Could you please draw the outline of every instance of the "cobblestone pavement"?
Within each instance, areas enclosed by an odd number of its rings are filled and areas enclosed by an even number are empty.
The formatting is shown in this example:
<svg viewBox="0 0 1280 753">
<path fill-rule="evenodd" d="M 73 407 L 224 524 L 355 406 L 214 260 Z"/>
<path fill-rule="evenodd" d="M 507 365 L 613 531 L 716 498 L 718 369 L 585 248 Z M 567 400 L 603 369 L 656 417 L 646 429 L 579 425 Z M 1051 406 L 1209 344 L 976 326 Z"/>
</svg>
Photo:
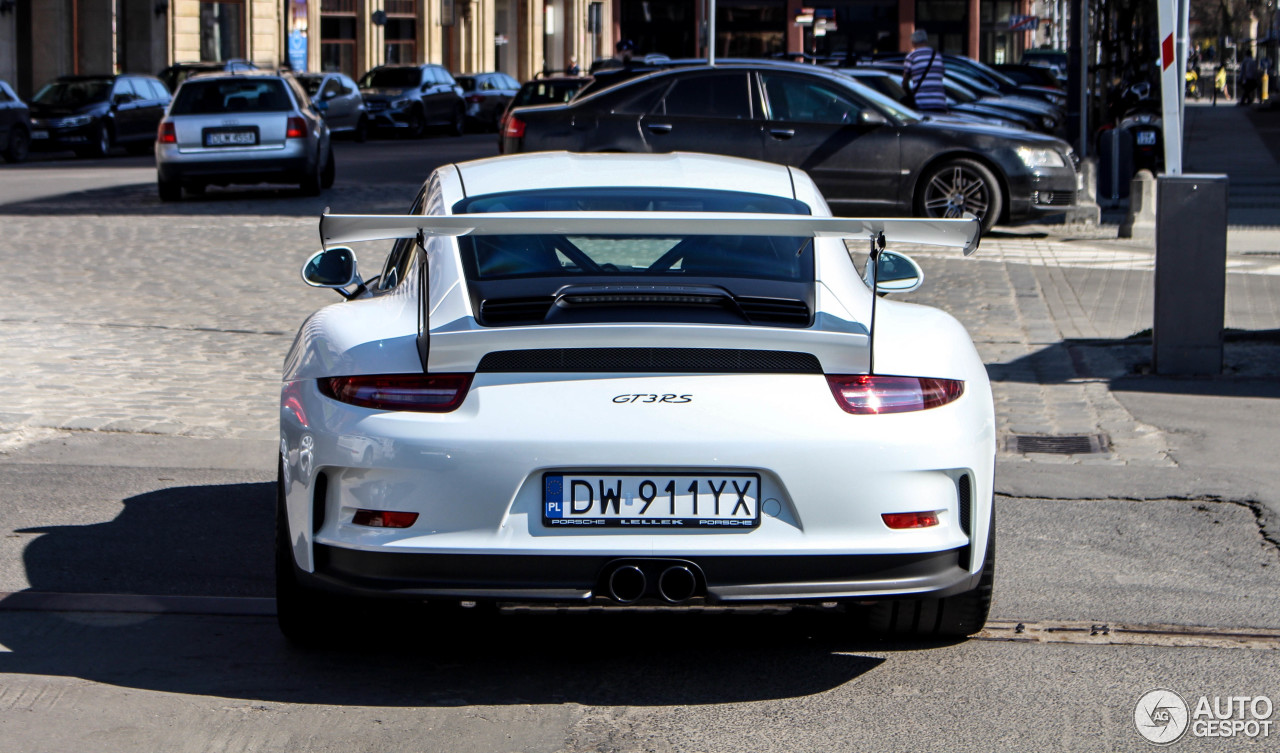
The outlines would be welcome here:
<svg viewBox="0 0 1280 753">
<path fill-rule="evenodd" d="M 298 266 L 316 246 L 316 216 L 293 199 L 270 197 L 185 203 L 188 214 L 73 215 L 71 202 L 36 202 L 26 211 L 5 217 L 0 259 L 13 282 L 0 305 L 0 357 L 6 365 L 6 401 L 0 409 L 0 449 L 52 430 L 115 431 L 274 440 L 280 363 L 299 323 L 311 310 L 338 300 L 332 294 L 305 287 L 298 278 Z M 1150 326 L 1151 251 L 1098 237 L 1063 241 L 1025 228 L 987 238 L 977 256 L 967 259 L 914 248 L 929 278 L 923 288 L 905 299 L 942 307 L 967 325 L 993 377 L 1000 434 L 1107 434 L 1113 444 L 1110 453 L 1074 456 L 1006 454 L 1006 459 L 1030 462 L 1169 465 L 1159 432 L 1137 423 L 1109 392 L 1109 380 L 1132 371 L 1144 348 L 1124 339 Z M 1279 329 L 1280 278 L 1271 259 L 1250 268 L 1237 265 L 1229 276 L 1228 324 L 1249 329 Z M 359 211 L 393 211 L 413 189 L 397 185 L 378 191 L 351 191 L 332 200 L 337 207 L 356 205 Z M 372 243 L 359 250 L 367 268 L 381 263 L 384 246 Z M 125 189 L 110 203 L 150 201 Z M 222 214 L 252 204 L 253 213 Z M 267 213 L 275 205 L 289 215 Z"/>
</svg>

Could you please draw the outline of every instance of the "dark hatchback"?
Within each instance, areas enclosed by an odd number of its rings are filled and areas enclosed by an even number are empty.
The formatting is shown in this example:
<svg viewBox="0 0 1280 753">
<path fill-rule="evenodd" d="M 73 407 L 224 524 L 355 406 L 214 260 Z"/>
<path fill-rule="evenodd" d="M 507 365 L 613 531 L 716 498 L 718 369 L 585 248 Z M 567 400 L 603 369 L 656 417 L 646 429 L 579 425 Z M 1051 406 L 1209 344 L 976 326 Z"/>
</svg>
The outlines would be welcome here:
<svg viewBox="0 0 1280 753">
<path fill-rule="evenodd" d="M 119 75 L 115 76 L 63 76 L 44 86 L 31 100 L 32 143 L 35 148 L 46 150 L 71 149 L 81 156 L 105 157 L 116 144 L 122 145 L 136 153 L 145 153 L 153 148 L 159 124 L 171 99 L 168 89 L 155 77 L 140 75 Z"/>
<path fill-rule="evenodd" d="M 970 211 L 982 218 L 985 230 L 998 221 L 1015 221 L 1064 211 L 1075 203 L 1077 180 L 1071 147 L 1055 137 L 996 126 L 935 122 L 837 73 L 809 66 L 768 63 L 686 67 L 646 75 L 564 104 L 514 109 L 504 131 L 504 153 L 560 150 L 583 152 L 703 152 L 766 160 L 804 169 L 816 182 L 836 214 L 956 217 Z"/>
</svg>

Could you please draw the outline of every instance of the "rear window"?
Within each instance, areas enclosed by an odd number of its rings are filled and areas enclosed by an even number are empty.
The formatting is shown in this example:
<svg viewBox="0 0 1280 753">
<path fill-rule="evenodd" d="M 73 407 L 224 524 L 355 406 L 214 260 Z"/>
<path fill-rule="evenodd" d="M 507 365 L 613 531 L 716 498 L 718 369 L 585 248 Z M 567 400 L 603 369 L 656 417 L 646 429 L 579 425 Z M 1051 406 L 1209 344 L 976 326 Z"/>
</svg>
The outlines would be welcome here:
<svg viewBox="0 0 1280 753">
<path fill-rule="evenodd" d="M 520 89 L 514 101 L 513 106 L 520 106 L 567 102 L 573 97 L 575 93 L 585 85 L 585 81 L 548 82 L 543 81 L 535 81 L 526 84 Z"/>
<path fill-rule="evenodd" d="M 360 88 L 392 88 L 405 89 L 419 86 L 423 79 L 423 71 L 415 66 L 407 68 L 386 68 L 376 69 L 365 74 L 359 82 Z"/>
<path fill-rule="evenodd" d="M 323 76 L 294 76 L 309 96 L 315 96 L 318 92 L 323 81 Z"/>
<path fill-rule="evenodd" d="M 194 80 L 186 82 L 178 92 L 170 111 L 170 115 L 209 115 L 236 112 L 279 112 L 292 110 L 293 106 L 282 81 L 275 79 L 238 79 Z"/>
<path fill-rule="evenodd" d="M 685 236 L 674 233 L 654 236 L 608 235 L 528 235 L 459 237 L 465 270 L 472 280 L 492 280 L 531 277 L 592 277 L 633 278 L 645 276 L 675 279 L 682 277 L 736 277 L 795 282 L 811 281 L 813 273 L 812 248 L 805 237 Z M 724 191 L 616 189 L 602 188 L 517 192 L 474 197 L 455 204 L 454 213 L 569 211 L 738 212 L 782 214 L 810 214 L 809 207 L 800 201 L 780 197 Z"/>
</svg>

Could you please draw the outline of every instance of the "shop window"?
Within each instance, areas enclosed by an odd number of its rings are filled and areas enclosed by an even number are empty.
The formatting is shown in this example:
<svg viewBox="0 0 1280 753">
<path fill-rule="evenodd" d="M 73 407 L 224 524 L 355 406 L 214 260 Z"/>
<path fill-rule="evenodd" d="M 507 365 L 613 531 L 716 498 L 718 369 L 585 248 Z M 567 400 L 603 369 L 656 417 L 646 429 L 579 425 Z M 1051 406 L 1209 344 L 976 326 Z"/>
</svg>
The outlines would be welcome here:
<svg viewBox="0 0 1280 753">
<path fill-rule="evenodd" d="M 244 0 L 201 0 L 199 8 L 200 47 L 202 61 L 222 62 L 234 58 L 245 57 Z"/>
</svg>

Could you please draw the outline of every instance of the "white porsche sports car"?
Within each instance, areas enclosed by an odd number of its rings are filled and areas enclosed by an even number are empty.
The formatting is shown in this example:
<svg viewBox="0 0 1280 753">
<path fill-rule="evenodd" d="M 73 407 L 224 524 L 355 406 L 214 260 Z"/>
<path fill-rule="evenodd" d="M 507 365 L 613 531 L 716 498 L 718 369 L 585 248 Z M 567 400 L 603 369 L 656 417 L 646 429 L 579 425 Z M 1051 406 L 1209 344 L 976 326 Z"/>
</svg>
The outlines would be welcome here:
<svg viewBox="0 0 1280 753">
<path fill-rule="evenodd" d="M 305 644 L 323 630 L 336 597 L 384 597 L 434 602 L 603 606 L 816 606 L 856 615 L 874 628 L 915 636 L 968 635 L 981 630 L 989 609 L 994 566 L 992 491 L 995 448 L 993 404 L 986 371 L 964 327 L 941 311 L 872 294 L 915 289 L 923 278 L 917 264 L 892 250 L 893 243 L 935 243 L 969 253 L 978 245 L 977 220 L 836 219 L 806 173 L 783 166 L 711 155 L 533 153 L 447 165 L 430 175 L 408 216 L 323 216 L 321 250 L 302 269 L 307 283 L 337 289 L 346 298 L 306 319 L 286 359 L 283 378 L 276 569 L 279 623 L 287 638 Z M 395 239 L 378 276 L 362 280 L 348 242 Z"/>
</svg>

